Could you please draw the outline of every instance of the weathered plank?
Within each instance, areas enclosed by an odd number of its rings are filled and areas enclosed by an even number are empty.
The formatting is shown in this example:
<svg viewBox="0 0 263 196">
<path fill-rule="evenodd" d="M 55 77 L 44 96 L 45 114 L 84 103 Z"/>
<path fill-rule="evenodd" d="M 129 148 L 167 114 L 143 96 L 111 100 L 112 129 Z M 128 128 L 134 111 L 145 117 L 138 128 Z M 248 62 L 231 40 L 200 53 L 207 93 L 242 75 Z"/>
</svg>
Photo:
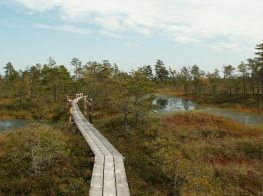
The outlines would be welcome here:
<svg viewBox="0 0 263 196">
<path fill-rule="evenodd" d="M 105 156 L 104 171 L 104 186 L 103 195 L 107 196 L 108 195 L 116 195 L 115 175 L 114 166 L 114 161 L 113 156 Z"/>
<path fill-rule="evenodd" d="M 79 97 L 73 101 L 74 105 L 72 114 L 75 122 L 85 139 L 88 143 L 95 156 L 95 159 L 90 187 L 90 196 L 128 196 L 130 195 L 122 155 L 118 151 L 93 125 L 89 123 L 89 122 L 79 109 L 76 102 L 82 97 Z"/>
<path fill-rule="evenodd" d="M 91 130 L 101 141 L 109 150 L 114 156 L 118 156 L 122 157 L 122 156 L 119 152 L 106 138 L 92 125 L 90 127 Z"/>
</svg>

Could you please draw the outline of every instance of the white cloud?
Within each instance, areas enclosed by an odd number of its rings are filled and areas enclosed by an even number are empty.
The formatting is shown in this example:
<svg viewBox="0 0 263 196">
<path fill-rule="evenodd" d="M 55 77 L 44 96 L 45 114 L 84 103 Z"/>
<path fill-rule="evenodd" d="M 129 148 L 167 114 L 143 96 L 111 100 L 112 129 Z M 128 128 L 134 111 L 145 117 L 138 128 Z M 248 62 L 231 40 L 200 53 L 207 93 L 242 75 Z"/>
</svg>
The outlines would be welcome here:
<svg viewBox="0 0 263 196">
<path fill-rule="evenodd" d="M 115 0 L 95 0 L 97 1 L 88 0 L 14 0 L 30 10 L 42 12 L 49 11 L 55 8 L 58 10 L 58 14 L 64 22 L 70 21 L 77 22 L 82 21 L 97 24 L 109 34 L 110 30 L 116 33 L 124 33 L 127 31 L 133 31 L 145 35 L 151 35 L 158 32 L 158 35 L 167 37 L 178 42 L 185 43 L 191 43 L 201 42 L 205 40 L 215 39 L 218 37 L 225 37 L 230 39 L 234 38 L 236 43 L 241 42 L 262 43 L 263 21 L 263 14 L 262 10 L 263 4 L 263 0 L 222 0 L 218 1 L 204 0 L 135 0 L 131 1 Z M 241 46 L 237 44 L 231 45 L 223 44 L 216 46 L 230 50 L 236 50 Z"/>
<path fill-rule="evenodd" d="M 207 47 L 215 51 L 223 51 L 238 52 L 240 49 L 240 44 L 236 42 L 234 43 L 229 43 L 221 42 L 221 43 L 213 45 L 199 45 L 202 46 Z"/>
<path fill-rule="evenodd" d="M 70 32 L 84 34 L 88 34 L 90 33 L 89 29 L 85 28 L 82 28 L 69 25 L 64 25 L 56 26 L 54 27 L 42 24 L 36 24 L 32 27 L 36 28 L 49 29 L 50 29 L 66 32 Z"/>
<path fill-rule="evenodd" d="M 142 15 L 137 14 L 133 14 L 128 17 L 124 19 L 124 25 L 129 28 L 136 28 L 137 26 L 141 26 L 149 28 L 153 28 L 157 25 L 155 20 L 153 18 Z"/>
<path fill-rule="evenodd" d="M 117 31 L 121 31 L 124 29 L 121 26 L 119 21 L 115 19 L 111 18 L 107 19 L 101 18 L 95 18 L 95 22 L 98 24 L 99 24 L 104 28 L 108 30 Z"/>
<path fill-rule="evenodd" d="M 123 37 L 115 33 L 105 30 L 101 30 L 100 33 L 100 34 L 105 35 L 109 37 L 118 38 L 123 38 Z"/>
<path fill-rule="evenodd" d="M 176 36 L 176 38 L 174 40 L 181 43 L 194 43 L 199 42 L 201 41 L 192 37 L 184 36 Z"/>
<path fill-rule="evenodd" d="M 232 43 L 228 44 L 223 42 L 219 44 L 220 47 L 225 50 L 230 51 L 238 51 L 240 47 L 238 43 Z"/>
<path fill-rule="evenodd" d="M 128 47 L 138 47 L 138 45 L 137 44 L 129 43 L 124 44 Z"/>
</svg>

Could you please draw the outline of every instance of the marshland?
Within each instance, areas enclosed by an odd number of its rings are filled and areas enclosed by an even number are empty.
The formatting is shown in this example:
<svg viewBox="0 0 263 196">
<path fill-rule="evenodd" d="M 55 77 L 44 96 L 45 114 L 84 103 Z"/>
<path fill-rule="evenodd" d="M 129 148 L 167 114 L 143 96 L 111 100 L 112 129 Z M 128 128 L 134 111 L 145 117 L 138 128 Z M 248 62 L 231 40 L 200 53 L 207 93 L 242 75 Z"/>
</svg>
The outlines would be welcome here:
<svg viewBox="0 0 263 196">
<path fill-rule="evenodd" d="M 196 65 L 175 70 L 167 69 L 162 61 L 158 59 L 154 67 L 154 72 L 150 65 L 141 67 L 128 73 L 120 70 L 116 64 L 112 65 L 107 59 L 102 62 L 90 61 L 82 66 L 78 59 L 74 58 L 71 63 L 75 68 L 75 74 L 71 75 L 64 65 L 57 65 L 51 56 L 46 65 L 39 64 L 17 71 L 10 61 L 4 66 L 5 74 L 0 79 L 0 94 L 1 124 L 9 122 L 9 126 L 0 132 L 0 195 L 88 195 L 94 159 L 94 155 L 74 124 L 66 122 L 66 97 L 73 99 L 75 93 L 81 92 L 93 99 L 94 109 L 93 113 L 94 125 L 118 150 L 125 158 L 125 166 L 131 195 L 261 195 L 263 190 L 263 132 L 262 117 L 263 113 L 262 84 L 262 59 L 258 61 L 248 61 L 237 66 L 237 74 L 234 74 L 234 66 L 223 66 L 223 78 L 217 69 L 212 73 L 205 73 Z M 11 126 L 14 119 L 19 120 L 21 127 Z M 78 106 L 82 107 L 81 100 Z"/>
</svg>

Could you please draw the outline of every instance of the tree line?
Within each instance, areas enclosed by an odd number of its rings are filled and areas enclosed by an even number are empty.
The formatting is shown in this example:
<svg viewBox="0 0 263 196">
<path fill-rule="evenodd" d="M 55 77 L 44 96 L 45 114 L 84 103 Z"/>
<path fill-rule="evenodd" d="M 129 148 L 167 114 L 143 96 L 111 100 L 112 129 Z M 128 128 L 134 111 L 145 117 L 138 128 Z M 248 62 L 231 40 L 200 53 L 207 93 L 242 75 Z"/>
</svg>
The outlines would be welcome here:
<svg viewBox="0 0 263 196">
<path fill-rule="evenodd" d="M 166 86 L 173 87 L 188 94 L 234 94 L 255 95 L 262 94 L 263 78 L 263 43 L 256 46 L 256 57 L 252 59 L 247 59 L 247 62 L 241 62 L 236 68 L 231 65 L 223 65 L 223 78 L 217 68 L 213 73 L 203 71 L 196 65 L 189 67 L 184 66 L 178 71 L 165 67 L 164 62 L 158 59 L 153 69 L 151 65 L 145 65 L 134 70 L 128 73 L 120 70 L 117 64 L 112 65 L 109 61 L 105 60 L 101 63 L 94 61 L 89 61 L 84 66 L 78 58 L 72 58 L 71 64 L 74 68 L 74 75 L 71 75 L 64 65 L 57 65 L 56 61 L 50 56 L 45 65 L 38 64 L 28 67 L 24 70 L 15 70 L 12 63 L 8 62 L 5 67 L 5 75 L 0 77 L 1 97 L 12 100 L 12 105 L 13 109 L 26 109 L 35 112 L 36 118 L 47 119 L 59 118 L 64 112 L 64 105 L 62 104 L 66 96 L 76 93 L 83 92 L 95 101 L 96 108 L 110 110 L 123 113 L 124 115 L 126 131 L 129 123 L 128 117 L 133 116 L 136 125 L 145 121 L 149 113 L 153 108 L 152 102 L 154 99 L 153 93 L 155 88 Z"/>
<path fill-rule="evenodd" d="M 129 73 L 120 71 L 116 64 L 112 65 L 106 60 L 101 63 L 91 61 L 84 65 L 77 58 L 73 58 L 71 63 L 75 68 L 73 77 L 64 65 L 57 65 L 53 58 L 49 56 L 48 63 L 43 65 L 37 64 L 27 68 L 23 71 L 21 70 L 17 71 L 11 62 L 8 62 L 5 67 L 5 75 L 0 80 L 1 98 L 6 99 L 11 101 L 10 108 L 16 110 L 28 110 L 28 113 L 34 114 L 33 118 L 38 119 L 58 119 L 62 116 L 65 116 L 65 101 L 68 96 L 81 92 L 88 95 L 89 98 L 93 98 L 97 110 L 103 109 L 118 113 L 123 113 L 125 122 L 125 129 L 126 131 L 129 123 L 129 116 L 134 115 L 135 117 L 136 125 L 144 121 L 149 114 L 149 111 L 153 109 L 152 103 L 154 98 L 151 94 L 153 91 L 153 82 L 149 80 L 139 71 L 133 71 Z"/>
<path fill-rule="evenodd" d="M 165 67 L 163 61 L 158 60 L 154 66 L 155 74 L 154 76 L 151 66 L 149 65 L 139 68 L 140 72 L 144 75 L 149 79 L 157 84 L 172 86 L 176 87 L 179 90 L 183 91 L 187 94 L 215 94 L 219 93 L 224 94 L 241 94 L 249 95 L 247 94 L 258 95 L 261 93 L 263 99 L 263 93 L 262 89 L 263 85 L 263 43 L 256 46 L 256 57 L 252 59 L 248 57 L 247 62 L 242 62 L 236 67 L 229 65 L 223 65 L 223 70 L 222 72 L 223 76 L 219 76 L 221 75 L 219 70 L 215 69 L 213 73 L 203 71 L 196 65 L 188 67 L 184 66 L 178 71 Z"/>
</svg>

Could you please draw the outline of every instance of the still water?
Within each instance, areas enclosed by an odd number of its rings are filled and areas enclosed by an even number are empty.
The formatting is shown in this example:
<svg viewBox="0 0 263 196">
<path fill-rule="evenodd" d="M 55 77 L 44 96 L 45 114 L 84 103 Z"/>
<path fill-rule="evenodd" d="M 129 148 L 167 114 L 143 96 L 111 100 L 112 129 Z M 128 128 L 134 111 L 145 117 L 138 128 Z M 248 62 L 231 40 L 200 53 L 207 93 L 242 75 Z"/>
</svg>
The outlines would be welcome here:
<svg viewBox="0 0 263 196">
<path fill-rule="evenodd" d="M 206 107 L 199 105 L 192 100 L 184 99 L 176 97 L 169 97 L 169 95 L 157 94 L 156 93 L 156 98 L 153 103 L 160 107 L 154 112 L 158 113 L 171 112 L 176 111 L 197 110 L 201 110 L 208 113 L 222 115 L 227 117 L 228 119 L 237 121 L 237 122 L 248 125 L 263 125 L 263 115 L 260 114 L 246 113 L 239 112 L 228 109 L 220 108 L 212 108 Z"/>
<path fill-rule="evenodd" d="M 6 130 L 10 129 L 14 129 L 22 127 L 28 124 L 28 121 L 24 120 L 12 119 L 8 119 L 6 120 L 0 120 L 0 132 Z"/>
<path fill-rule="evenodd" d="M 154 100 L 153 104 L 154 104 L 160 107 L 157 110 L 157 112 L 165 112 L 176 111 L 193 110 L 197 109 L 197 105 L 194 101 L 180 98 L 172 97 L 165 97 L 167 98 L 161 97 L 163 98 L 158 98 Z"/>
<path fill-rule="evenodd" d="M 42 123 L 52 127 L 55 126 L 63 125 L 67 124 L 67 122 L 62 120 L 60 121 L 43 122 L 39 121 L 30 121 L 14 119 L 8 119 L 6 120 L 0 120 L 0 132 L 3 131 L 11 129 L 15 129 L 23 127 L 29 125 L 31 123 Z"/>
</svg>

